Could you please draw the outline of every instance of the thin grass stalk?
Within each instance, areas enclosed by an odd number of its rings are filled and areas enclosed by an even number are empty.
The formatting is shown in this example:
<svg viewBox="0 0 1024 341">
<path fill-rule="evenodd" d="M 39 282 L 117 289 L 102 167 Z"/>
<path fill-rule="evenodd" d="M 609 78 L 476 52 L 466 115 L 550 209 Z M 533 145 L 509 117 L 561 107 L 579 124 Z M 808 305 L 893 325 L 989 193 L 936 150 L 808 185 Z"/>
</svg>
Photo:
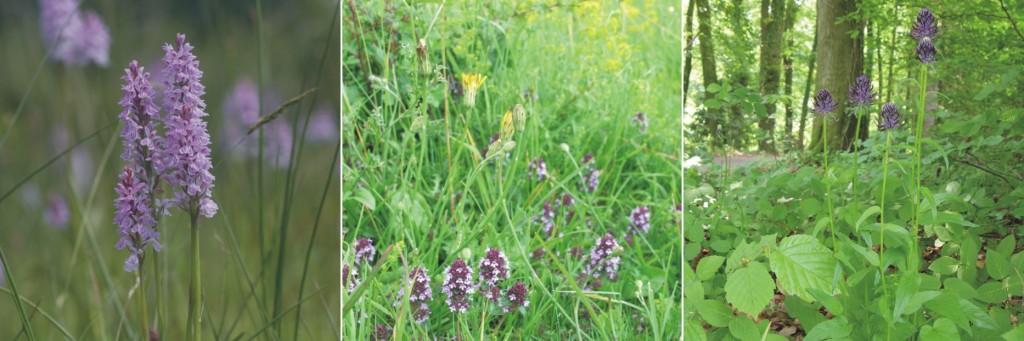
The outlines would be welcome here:
<svg viewBox="0 0 1024 341">
<path fill-rule="evenodd" d="M 857 117 L 854 137 L 853 142 L 854 149 L 853 170 L 853 175 L 851 181 L 851 190 L 852 192 L 850 202 L 856 204 L 858 170 L 859 158 L 860 130 L 863 113 L 862 106 L 858 106 L 855 113 Z"/>
<path fill-rule="evenodd" d="M 9 265 L 3 251 L 2 247 L 0 247 L 0 262 L 3 266 L 3 271 L 11 290 L 12 296 L 15 302 L 15 305 L 25 333 L 28 339 L 31 341 L 35 340 L 34 334 L 22 303 L 20 297 L 15 281 L 12 276 Z"/>
<path fill-rule="evenodd" d="M 920 254 L 918 251 L 919 247 L 918 243 L 919 231 L 920 203 L 921 199 L 920 195 L 922 171 L 922 149 L 921 144 L 923 137 L 923 129 L 927 88 L 928 64 L 922 63 L 920 68 L 919 83 L 920 88 L 918 102 L 918 112 L 916 125 L 915 146 L 916 161 L 915 172 L 915 180 L 916 182 L 913 209 L 914 209 L 914 216 L 912 226 L 912 248 L 909 262 L 911 271 L 917 272 L 919 268 L 919 260 Z"/>
</svg>

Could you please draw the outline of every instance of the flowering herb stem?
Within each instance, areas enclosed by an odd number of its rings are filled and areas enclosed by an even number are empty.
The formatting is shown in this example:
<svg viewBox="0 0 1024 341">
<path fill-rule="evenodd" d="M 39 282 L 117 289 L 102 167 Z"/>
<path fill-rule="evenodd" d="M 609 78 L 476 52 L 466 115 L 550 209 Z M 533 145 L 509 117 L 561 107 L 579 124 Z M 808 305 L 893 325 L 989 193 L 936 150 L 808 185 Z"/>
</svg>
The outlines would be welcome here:
<svg viewBox="0 0 1024 341">
<path fill-rule="evenodd" d="M 853 169 L 853 175 L 851 181 L 851 202 L 855 204 L 857 203 L 856 198 L 857 191 L 856 190 L 857 186 L 856 186 L 858 175 L 860 132 L 863 110 L 862 106 L 858 106 L 855 113 L 857 118 L 853 143 L 854 150 Z"/>
<path fill-rule="evenodd" d="M 884 256 L 884 251 L 885 247 L 884 242 L 885 230 L 884 226 L 885 216 L 885 202 L 888 172 L 889 153 L 891 144 L 891 132 L 886 129 L 886 138 L 885 151 L 883 161 L 883 174 L 880 203 L 880 227 L 879 252 L 879 266 L 883 295 L 888 302 L 889 297 L 885 278 L 886 268 Z M 891 326 L 887 326 L 887 340 L 891 338 Z"/>
<path fill-rule="evenodd" d="M 199 214 L 197 209 L 190 212 L 191 218 L 191 255 L 190 257 L 192 282 L 190 288 L 190 294 L 189 329 L 191 333 L 190 341 L 201 341 L 201 283 L 200 260 L 198 230 L 198 224 Z"/>
<path fill-rule="evenodd" d="M 831 197 L 831 183 L 828 171 L 828 161 L 829 157 L 828 152 L 828 128 L 827 115 L 822 115 L 822 139 L 823 145 L 824 179 L 826 187 L 826 193 L 825 193 L 828 211 L 830 230 L 833 248 L 837 248 L 835 234 L 833 214 L 833 207 Z"/>
<path fill-rule="evenodd" d="M 918 248 L 920 205 L 921 198 L 920 194 L 922 170 L 922 149 L 921 144 L 923 137 L 923 128 L 925 112 L 925 105 L 927 89 L 927 81 L 928 63 L 922 63 L 920 68 L 919 83 L 920 88 L 919 95 L 917 120 L 916 124 L 915 149 L 916 159 L 915 172 L 916 182 L 914 200 L 914 217 L 912 225 L 912 246 L 909 263 L 911 271 L 918 272 L 920 255 Z"/>
<path fill-rule="evenodd" d="M 137 278 L 139 285 L 139 299 L 141 323 L 142 328 L 141 331 L 141 335 L 148 340 L 150 331 L 148 317 L 147 299 L 144 272 L 144 267 L 145 251 L 139 256 L 139 264 Z"/>
</svg>

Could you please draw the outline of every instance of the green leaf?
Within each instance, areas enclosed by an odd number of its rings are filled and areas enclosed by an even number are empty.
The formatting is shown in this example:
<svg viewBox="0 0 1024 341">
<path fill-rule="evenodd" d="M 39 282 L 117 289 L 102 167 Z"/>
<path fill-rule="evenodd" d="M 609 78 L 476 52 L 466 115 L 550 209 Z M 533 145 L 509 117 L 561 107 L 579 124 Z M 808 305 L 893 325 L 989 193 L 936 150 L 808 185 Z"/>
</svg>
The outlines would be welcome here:
<svg viewBox="0 0 1024 341">
<path fill-rule="evenodd" d="M 947 290 L 955 293 L 962 299 L 973 299 L 977 298 L 978 294 L 974 287 L 962 280 L 958 278 L 949 278 L 944 281 L 944 286 Z"/>
<path fill-rule="evenodd" d="M 1017 325 L 1017 327 L 1010 331 L 1003 334 L 1002 335 L 1003 338 L 1008 341 L 1013 341 L 1024 340 L 1024 326 Z"/>
<path fill-rule="evenodd" d="M 362 204 L 371 212 L 375 210 L 376 206 L 376 200 L 372 194 L 366 187 L 356 189 L 353 199 Z"/>
<path fill-rule="evenodd" d="M 857 221 L 855 225 L 855 231 L 859 231 L 863 222 L 872 216 L 880 214 L 881 210 L 880 206 L 871 206 L 865 210 Z"/>
<path fill-rule="evenodd" d="M 931 270 L 936 273 L 943 275 L 952 275 L 958 270 L 960 266 L 959 261 L 951 257 L 947 256 L 943 256 L 933 261 L 929 268 Z"/>
<path fill-rule="evenodd" d="M 710 256 L 702 258 L 696 269 L 696 273 L 698 277 L 701 281 L 706 281 L 714 277 L 714 276 L 725 261 L 725 257 L 719 256 Z"/>
<path fill-rule="evenodd" d="M 747 262 L 753 261 L 759 257 L 762 252 L 757 243 L 749 243 L 743 241 L 730 253 L 726 265 L 725 272 L 729 273 L 742 266 L 745 260 Z"/>
<path fill-rule="evenodd" d="M 958 326 L 971 334 L 969 322 L 966 312 L 963 311 L 959 301 L 959 297 L 953 293 L 946 292 L 941 294 L 925 304 L 927 308 L 938 314 L 948 318 L 954 322 Z"/>
<path fill-rule="evenodd" d="M 836 263 L 831 250 L 824 246 L 814 237 L 807 235 L 795 235 L 785 238 L 780 242 L 776 251 L 769 254 L 772 270 L 776 273 L 780 289 L 809 301 L 815 299 L 807 290 L 813 288 L 828 293 L 835 293 L 832 281 Z"/>
<path fill-rule="evenodd" d="M 997 279 L 1003 279 L 1010 275 L 1011 269 L 1007 256 L 995 250 L 988 250 L 985 259 L 985 267 L 992 278 Z"/>
<path fill-rule="evenodd" d="M 833 339 L 837 339 L 849 337 L 853 330 L 853 326 L 849 324 L 845 317 L 838 317 L 819 324 L 809 331 L 803 340 L 806 341 L 817 341 Z"/>
<path fill-rule="evenodd" d="M 893 315 L 897 322 L 902 321 L 901 317 L 908 306 L 910 301 L 917 292 L 920 283 L 920 279 L 916 273 L 911 272 L 907 272 L 902 275 L 898 286 L 895 293 L 895 304 L 893 310 Z"/>
<path fill-rule="evenodd" d="M 684 298 L 694 300 L 703 300 L 705 294 L 703 284 L 699 281 L 691 278 L 687 278 L 684 282 Z"/>
<path fill-rule="evenodd" d="M 944 318 L 940 318 L 935 321 L 934 326 L 926 325 L 921 328 L 920 334 L 920 340 L 939 341 L 959 341 L 960 338 L 955 325 L 951 320 Z"/>
<path fill-rule="evenodd" d="M 1004 302 L 1009 298 L 1009 293 L 1004 283 L 992 281 L 981 285 L 977 290 L 979 300 L 986 303 L 993 304 Z"/>
<path fill-rule="evenodd" d="M 684 340 L 691 340 L 706 341 L 707 337 L 706 332 L 700 322 L 689 319 L 685 321 L 684 328 Z"/>
<path fill-rule="evenodd" d="M 722 302 L 714 300 L 704 300 L 697 303 L 697 310 L 701 317 L 710 325 L 721 328 L 728 327 L 730 321 L 735 316 L 732 310 Z"/>
<path fill-rule="evenodd" d="M 812 288 L 808 290 L 815 299 L 819 302 L 830 312 L 834 315 L 843 315 L 844 310 L 843 306 L 839 300 L 835 297 L 831 295 L 825 293 L 820 290 Z"/>
<path fill-rule="evenodd" d="M 1000 254 L 1005 255 L 1012 255 L 1016 243 L 1014 235 L 1010 234 L 1000 241 L 996 249 Z"/>
<path fill-rule="evenodd" d="M 720 100 L 713 98 L 714 99 L 709 99 L 704 102 L 704 106 L 709 109 L 718 109 L 722 107 L 722 103 Z"/>
<path fill-rule="evenodd" d="M 959 302 L 961 308 L 975 325 L 979 328 L 994 330 L 998 328 L 995 320 L 984 311 L 973 303 L 962 298 Z M 969 334 L 970 330 L 968 330 Z"/>
<path fill-rule="evenodd" d="M 768 271 L 761 262 L 753 262 L 729 275 L 725 285 L 726 299 L 734 308 L 753 317 L 757 317 L 760 312 L 765 308 L 774 296 L 775 284 Z"/>
<path fill-rule="evenodd" d="M 750 319 L 740 316 L 730 320 L 729 327 L 729 331 L 731 335 L 742 341 L 754 341 L 761 340 L 761 334 L 755 324 Z"/>
<path fill-rule="evenodd" d="M 925 304 L 929 302 L 939 296 L 941 294 L 937 291 L 922 291 L 914 294 L 909 301 L 905 309 L 905 314 L 912 314 L 916 312 Z"/>
<path fill-rule="evenodd" d="M 712 93 L 716 93 L 720 91 L 721 89 L 721 85 L 717 83 L 716 83 L 709 85 L 706 90 L 708 92 Z"/>
<path fill-rule="evenodd" d="M 793 317 L 800 320 L 801 325 L 807 330 L 815 328 L 816 325 L 825 321 L 827 319 L 818 310 L 818 306 L 807 302 L 795 296 L 787 296 L 784 301 L 788 313 Z"/>
</svg>

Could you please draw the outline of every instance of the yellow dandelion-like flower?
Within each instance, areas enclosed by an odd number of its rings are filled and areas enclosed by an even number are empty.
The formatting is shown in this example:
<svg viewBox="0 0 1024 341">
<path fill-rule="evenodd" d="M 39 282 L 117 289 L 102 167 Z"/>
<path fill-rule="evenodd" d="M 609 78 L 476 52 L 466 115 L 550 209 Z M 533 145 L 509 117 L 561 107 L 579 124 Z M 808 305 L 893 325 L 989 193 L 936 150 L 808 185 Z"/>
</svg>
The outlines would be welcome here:
<svg viewBox="0 0 1024 341">
<path fill-rule="evenodd" d="M 512 141 L 512 137 L 513 137 L 516 130 L 514 125 L 513 112 L 511 111 L 507 111 L 504 116 L 501 123 L 500 140 L 507 141 Z"/>
<path fill-rule="evenodd" d="M 483 84 L 487 77 L 476 73 L 464 73 L 461 75 L 461 79 L 465 92 L 464 98 L 466 106 L 474 107 L 476 102 L 476 93 Z"/>
</svg>

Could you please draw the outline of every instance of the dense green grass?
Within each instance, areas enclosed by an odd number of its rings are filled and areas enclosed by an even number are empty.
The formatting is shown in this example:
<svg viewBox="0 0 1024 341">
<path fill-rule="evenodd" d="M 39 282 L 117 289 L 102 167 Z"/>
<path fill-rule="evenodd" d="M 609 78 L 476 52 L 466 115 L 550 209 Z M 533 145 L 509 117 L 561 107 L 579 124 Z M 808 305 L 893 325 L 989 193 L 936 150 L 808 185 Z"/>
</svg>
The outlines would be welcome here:
<svg viewBox="0 0 1024 341">
<path fill-rule="evenodd" d="M 342 333 L 346 338 L 369 339 L 377 324 L 389 327 L 398 339 L 452 338 L 541 339 L 677 339 L 680 335 L 680 297 L 681 239 L 675 205 L 681 201 L 680 146 L 679 11 L 670 1 L 531 3 L 446 2 L 442 5 L 373 2 L 345 5 L 343 32 L 343 264 L 353 264 L 355 240 L 364 236 L 373 239 L 379 256 L 373 264 L 357 264 L 359 286 L 343 297 Z M 530 290 L 528 308 L 506 314 L 478 294 L 466 314 L 453 314 L 444 303 L 443 272 L 458 256 L 476 270 L 487 247 L 500 248 L 508 256 L 510 277 L 503 287 L 522 280 Z M 610 231 L 622 246 L 619 278 L 589 292 L 574 280 L 587 261 L 570 255 L 571 248 L 580 247 L 586 255 L 601 235 Z M 421 325 L 412 321 L 408 303 L 392 306 L 412 267 L 426 267 L 433 295 L 429 320 Z M 484 162 L 481 152 L 500 129 L 503 114 L 518 102 L 527 109 L 525 129 L 514 132 L 515 149 Z M 568 192 L 576 199 L 576 217 L 568 224 L 561 223 L 549 240 L 532 217 L 541 213 L 544 202 Z M 439 78 L 477 72 L 487 78 L 472 109 Z M 651 231 L 638 236 L 631 247 L 624 240 L 631 210 L 640 205 L 651 206 Z M 592 152 L 601 183 L 593 194 L 580 191 L 581 157 Z M 528 177 L 528 162 L 542 156 L 551 177 L 539 182 Z M 429 49 L 429 72 L 421 72 L 416 47 L 422 38 Z M 642 135 L 630 120 L 638 110 L 650 117 L 649 131 Z M 530 257 L 539 247 L 548 250 L 541 259 Z"/>
<path fill-rule="evenodd" d="M 339 144 L 294 143 L 290 168 L 267 167 L 265 162 L 235 157 L 228 147 L 238 141 L 221 140 L 220 129 L 234 123 L 221 115 L 223 99 L 239 77 L 259 80 L 265 93 L 276 92 L 287 99 L 313 87 L 320 90 L 285 111 L 279 119 L 291 121 L 297 141 L 302 138 L 307 118 L 315 106 L 337 103 L 338 18 L 334 15 L 337 4 L 260 4 L 211 4 L 122 4 L 85 2 L 82 7 L 96 10 L 105 19 L 113 38 L 110 67 L 69 67 L 45 60 L 46 49 L 40 39 L 37 7 L 11 3 L 3 5 L 0 38 L 9 47 L 1 50 L 3 82 L 0 88 L 0 134 L 6 138 L 0 153 L 0 210 L 0 243 L 8 272 L 0 294 L 0 339 L 41 339 L 109 340 L 142 338 L 139 293 L 147 293 L 149 325 L 159 330 L 163 340 L 184 340 L 189 289 L 188 218 L 180 209 L 162 219 L 159 226 L 164 250 L 149 259 L 159 257 L 162 268 L 158 276 L 149 270 L 142 288 L 136 287 L 136 276 L 121 269 L 127 251 L 114 249 L 119 237 L 113 219 L 114 184 L 122 166 L 118 116 L 123 70 L 134 58 L 156 75 L 161 68 L 162 44 L 173 41 L 175 32 L 187 33 L 203 70 L 213 150 L 214 198 L 221 208 L 215 217 L 201 220 L 201 249 L 204 297 L 203 332 L 206 339 L 328 339 L 338 337 L 338 239 L 328 237 L 338 223 L 339 201 L 337 166 Z M 70 221 L 65 228 L 50 228 L 42 218 L 50 194 L 64 197 L 70 205 Z M 16 287 L 22 299 L 23 315 L 10 294 Z M 64 143 L 53 142 L 58 131 L 68 132 Z M 91 162 L 73 163 L 74 153 Z M 24 315 L 31 329 L 24 329 L 19 317 Z"/>
</svg>

